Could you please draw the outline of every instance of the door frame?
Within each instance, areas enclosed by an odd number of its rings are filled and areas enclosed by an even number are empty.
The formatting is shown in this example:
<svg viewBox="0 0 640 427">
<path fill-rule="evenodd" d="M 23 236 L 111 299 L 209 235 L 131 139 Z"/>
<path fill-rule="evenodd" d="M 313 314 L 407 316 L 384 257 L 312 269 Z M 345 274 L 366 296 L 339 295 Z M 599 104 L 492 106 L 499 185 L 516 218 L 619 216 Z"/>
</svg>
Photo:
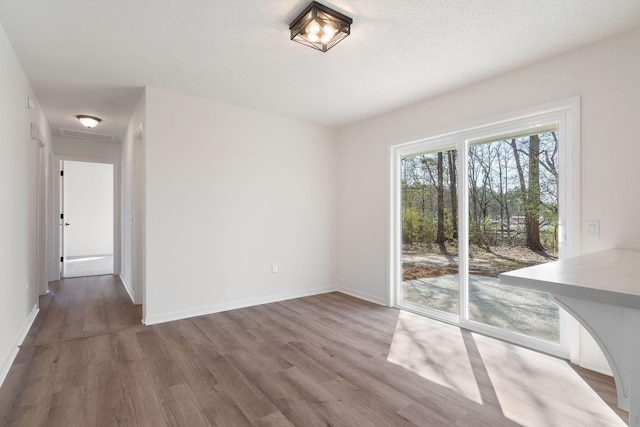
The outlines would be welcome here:
<svg viewBox="0 0 640 427">
<path fill-rule="evenodd" d="M 400 176 L 402 156 L 423 150 L 434 151 L 454 147 L 458 150 L 458 176 L 467 176 L 466 153 L 469 143 L 490 137 L 496 137 L 529 128 L 533 130 L 544 123 L 557 122 L 560 139 L 563 143 L 559 156 L 561 175 L 559 193 L 559 199 L 564 201 L 559 213 L 559 245 L 562 258 L 580 254 L 580 121 L 580 97 L 575 97 L 484 120 L 450 131 L 391 146 L 389 153 L 389 163 L 388 282 L 388 306 L 398 306 L 402 283 L 402 225 Z M 419 310 L 421 314 L 471 330 L 551 354 L 576 360 L 579 344 L 576 330 L 567 314 L 561 314 L 566 320 L 561 320 L 561 344 L 557 345 L 510 333 L 503 333 L 497 328 L 468 320 L 467 294 L 468 286 L 465 275 L 461 273 L 460 302 L 460 316 Z M 459 250 L 459 267 L 461 272 L 468 270 L 468 198 L 466 188 L 458 187 L 462 197 L 458 198 Z M 406 310 L 411 307 L 400 307 Z"/>
<path fill-rule="evenodd" d="M 131 214 L 130 218 L 132 225 L 131 233 L 132 245 L 132 272 L 134 292 L 136 297 L 131 299 L 137 304 L 142 304 L 142 319 L 145 319 L 146 313 L 146 215 L 146 201 L 144 196 L 146 185 L 146 170 L 145 151 L 146 147 L 145 136 L 144 123 L 140 123 L 135 132 L 133 139 L 131 183 Z"/>
<path fill-rule="evenodd" d="M 60 217 L 63 207 L 61 202 L 62 190 L 60 176 L 62 161 L 71 161 L 91 163 L 108 164 L 113 165 L 113 240 L 114 256 L 113 275 L 120 275 L 120 231 L 121 227 L 120 208 L 120 171 L 119 160 L 62 155 L 54 155 L 54 181 L 55 185 L 54 198 L 53 221 L 57 226 L 54 235 L 54 264 L 58 267 L 54 269 L 55 280 L 60 280 L 62 264 L 60 260 L 61 254 L 61 229 L 63 222 Z"/>
</svg>

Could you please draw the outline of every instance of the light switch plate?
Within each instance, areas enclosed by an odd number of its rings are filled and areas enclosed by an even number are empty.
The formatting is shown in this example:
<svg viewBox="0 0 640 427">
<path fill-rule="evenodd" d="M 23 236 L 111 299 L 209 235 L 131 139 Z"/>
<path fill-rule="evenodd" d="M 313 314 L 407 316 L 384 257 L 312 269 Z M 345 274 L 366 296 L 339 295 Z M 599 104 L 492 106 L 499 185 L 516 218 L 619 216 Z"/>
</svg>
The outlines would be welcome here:
<svg viewBox="0 0 640 427">
<path fill-rule="evenodd" d="M 586 236 L 592 238 L 598 238 L 599 236 L 599 221 L 595 220 L 587 220 L 585 222 Z"/>
</svg>

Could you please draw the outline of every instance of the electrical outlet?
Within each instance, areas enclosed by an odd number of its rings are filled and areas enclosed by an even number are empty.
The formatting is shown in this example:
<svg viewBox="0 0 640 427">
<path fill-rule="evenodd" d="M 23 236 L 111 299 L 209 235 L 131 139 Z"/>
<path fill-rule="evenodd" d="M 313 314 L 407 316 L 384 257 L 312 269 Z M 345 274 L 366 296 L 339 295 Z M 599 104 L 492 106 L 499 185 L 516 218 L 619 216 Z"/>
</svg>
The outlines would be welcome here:
<svg viewBox="0 0 640 427">
<path fill-rule="evenodd" d="M 279 271 L 279 266 L 277 262 L 272 262 L 272 266 L 271 269 L 272 273 L 278 273 Z"/>
</svg>

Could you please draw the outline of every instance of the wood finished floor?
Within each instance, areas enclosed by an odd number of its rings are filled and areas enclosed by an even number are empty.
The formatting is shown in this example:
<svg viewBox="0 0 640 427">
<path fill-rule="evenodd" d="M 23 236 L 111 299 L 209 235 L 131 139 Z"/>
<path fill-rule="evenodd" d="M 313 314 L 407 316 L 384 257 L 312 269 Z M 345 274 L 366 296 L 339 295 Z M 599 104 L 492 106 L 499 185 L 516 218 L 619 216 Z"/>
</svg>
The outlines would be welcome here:
<svg viewBox="0 0 640 427">
<path fill-rule="evenodd" d="M 343 426 L 409 426 L 622 425 L 626 412 L 618 411 L 618 417 L 595 393 L 615 405 L 615 388 L 611 378 L 571 366 L 565 362 L 389 308 L 381 307 L 336 292 L 150 326 L 140 325 L 140 308 L 132 305 L 115 275 L 91 278 L 68 279 L 52 284 L 51 294 L 41 298 L 41 311 L 0 390 L 0 425 L 5 426 Z M 478 392 L 468 397 L 458 384 L 471 384 Z M 553 376 L 566 375 L 566 380 L 544 374 L 553 368 Z M 422 334 L 433 342 L 416 340 Z M 538 390 L 537 385 L 545 386 L 549 391 Z M 435 348 L 454 350 L 442 353 Z"/>
</svg>

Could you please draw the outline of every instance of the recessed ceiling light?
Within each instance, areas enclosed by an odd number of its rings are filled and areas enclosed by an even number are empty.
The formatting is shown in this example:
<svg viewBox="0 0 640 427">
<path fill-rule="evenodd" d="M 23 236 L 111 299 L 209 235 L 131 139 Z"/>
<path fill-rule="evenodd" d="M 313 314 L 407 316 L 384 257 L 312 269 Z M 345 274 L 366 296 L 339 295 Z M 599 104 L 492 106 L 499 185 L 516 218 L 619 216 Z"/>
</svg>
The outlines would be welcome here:
<svg viewBox="0 0 640 427">
<path fill-rule="evenodd" d="M 88 128 L 92 128 L 98 125 L 102 120 L 99 118 L 93 116 L 83 115 L 78 115 L 76 116 L 79 121 L 80 121 L 82 125 Z"/>
</svg>

